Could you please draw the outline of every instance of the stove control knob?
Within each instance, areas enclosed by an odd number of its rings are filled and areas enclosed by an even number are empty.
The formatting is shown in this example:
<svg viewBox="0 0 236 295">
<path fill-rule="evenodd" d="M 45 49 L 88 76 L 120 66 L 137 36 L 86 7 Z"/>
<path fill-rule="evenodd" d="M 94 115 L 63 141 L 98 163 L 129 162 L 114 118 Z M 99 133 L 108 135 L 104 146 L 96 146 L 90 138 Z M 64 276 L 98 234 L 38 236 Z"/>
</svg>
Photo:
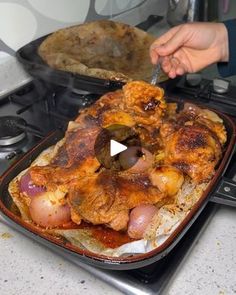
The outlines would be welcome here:
<svg viewBox="0 0 236 295">
<path fill-rule="evenodd" d="M 229 91 L 230 81 L 218 78 L 214 78 L 216 79 L 213 79 L 213 89 L 215 93 L 222 94 L 227 93 Z"/>
<path fill-rule="evenodd" d="M 199 86 L 202 80 L 202 78 L 201 74 L 187 74 L 186 77 L 186 83 L 190 86 L 194 87 Z"/>
</svg>

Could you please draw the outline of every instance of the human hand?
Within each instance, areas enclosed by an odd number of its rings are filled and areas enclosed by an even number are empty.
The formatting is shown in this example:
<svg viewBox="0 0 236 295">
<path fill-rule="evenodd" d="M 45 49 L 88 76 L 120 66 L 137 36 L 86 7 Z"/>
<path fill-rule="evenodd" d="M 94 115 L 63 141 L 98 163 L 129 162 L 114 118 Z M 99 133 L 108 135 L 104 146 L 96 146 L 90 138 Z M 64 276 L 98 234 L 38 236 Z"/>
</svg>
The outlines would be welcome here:
<svg viewBox="0 0 236 295">
<path fill-rule="evenodd" d="M 150 48 L 151 63 L 155 64 L 161 59 L 162 70 L 171 78 L 174 78 L 178 75 L 182 75 L 186 73 L 191 73 L 196 72 L 206 67 L 211 64 L 218 62 L 225 62 L 229 60 L 228 37 L 227 29 L 223 23 L 215 23 L 197 22 L 195 23 L 188 23 L 174 27 L 154 41 Z"/>
</svg>

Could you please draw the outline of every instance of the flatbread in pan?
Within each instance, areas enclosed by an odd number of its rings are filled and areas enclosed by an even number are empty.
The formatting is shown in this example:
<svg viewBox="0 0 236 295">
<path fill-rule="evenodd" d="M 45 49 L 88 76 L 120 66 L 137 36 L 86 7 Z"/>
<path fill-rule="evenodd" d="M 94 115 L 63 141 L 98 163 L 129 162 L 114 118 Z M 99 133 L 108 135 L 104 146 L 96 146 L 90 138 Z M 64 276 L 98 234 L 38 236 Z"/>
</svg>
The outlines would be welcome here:
<svg viewBox="0 0 236 295">
<path fill-rule="evenodd" d="M 107 20 L 100 20 L 79 25 L 60 30 L 52 34 L 43 41 L 38 50 L 39 54 L 42 58 L 50 67 L 61 70 L 98 78 L 126 82 L 132 80 L 142 80 L 149 81 L 152 73 L 152 66 L 150 62 L 149 52 L 149 48 L 155 37 L 137 28 L 125 24 Z M 161 81 L 168 79 L 163 73 L 159 80 Z"/>
<path fill-rule="evenodd" d="M 93 105 L 82 111 L 75 121 L 70 122 L 64 138 L 55 145 L 47 149 L 37 157 L 30 167 L 23 171 L 9 183 L 9 191 L 21 214 L 23 220 L 35 226 L 38 230 L 66 240 L 80 249 L 86 249 L 92 252 L 110 257 L 117 257 L 149 252 L 164 243 L 174 230 L 180 225 L 183 220 L 202 196 L 215 172 L 215 168 L 220 160 L 223 146 L 226 141 L 226 132 L 222 121 L 214 112 L 191 105 L 187 105 L 178 113 L 176 103 L 166 103 L 163 97 L 163 90 L 142 81 L 128 82 L 121 90 L 105 94 Z M 138 132 L 142 141 L 142 148 L 150 151 L 153 155 L 148 163 L 149 167 L 143 166 L 132 170 L 120 171 L 107 169 L 98 162 L 95 156 L 93 144 L 95 140 L 96 130 L 111 124 L 128 124 Z M 21 178 L 28 172 L 34 181 L 44 185 L 46 190 L 42 195 L 51 192 L 54 196 L 54 202 L 58 199 L 69 206 L 72 221 L 65 225 L 44 227 L 37 225 L 30 212 L 29 207 L 34 197 L 28 195 L 21 187 Z M 132 218 L 131 213 L 138 207 L 143 205 L 151 205 L 155 207 L 156 211 L 145 230 L 142 238 L 129 237 L 127 233 L 127 227 Z M 148 157 L 148 152 L 143 159 L 144 163 Z M 119 222 L 124 227 L 119 227 Z"/>
</svg>

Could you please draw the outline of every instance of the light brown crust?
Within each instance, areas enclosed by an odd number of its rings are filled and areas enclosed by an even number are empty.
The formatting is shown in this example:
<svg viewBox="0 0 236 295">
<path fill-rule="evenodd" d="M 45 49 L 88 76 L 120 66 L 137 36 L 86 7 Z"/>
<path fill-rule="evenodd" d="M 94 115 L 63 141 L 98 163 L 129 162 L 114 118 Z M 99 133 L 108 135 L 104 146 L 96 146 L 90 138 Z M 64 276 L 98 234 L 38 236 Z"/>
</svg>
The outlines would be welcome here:
<svg viewBox="0 0 236 295">
<path fill-rule="evenodd" d="M 52 34 L 43 41 L 38 50 L 39 54 L 46 63 L 51 67 L 57 69 L 99 78 L 113 80 L 117 80 L 125 82 L 132 80 L 142 80 L 149 81 L 152 71 L 152 66 L 150 62 L 149 52 L 149 48 L 155 37 L 148 34 L 140 29 L 124 24 L 108 20 L 100 20 L 79 25 L 60 30 Z M 166 80 L 166 76 L 163 74 L 161 80 Z"/>
</svg>

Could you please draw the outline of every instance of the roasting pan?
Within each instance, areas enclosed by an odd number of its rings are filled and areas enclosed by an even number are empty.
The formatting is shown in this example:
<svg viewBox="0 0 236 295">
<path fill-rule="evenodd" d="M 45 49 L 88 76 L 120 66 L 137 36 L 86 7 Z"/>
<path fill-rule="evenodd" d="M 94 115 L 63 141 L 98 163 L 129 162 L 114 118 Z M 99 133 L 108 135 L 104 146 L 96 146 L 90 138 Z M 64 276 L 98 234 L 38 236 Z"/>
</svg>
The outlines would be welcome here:
<svg viewBox="0 0 236 295">
<path fill-rule="evenodd" d="M 236 183 L 230 179 L 225 178 L 224 174 L 235 150 L 236 136 L 236 126 L 234 121 L 226 115 L 214 110 L 223 120 L 227 131 L 228 138 L 222 158 L 216 170 L 216 172 L 207 189 L 199 200 L 181 223 L 164 243 L 157 248 L 145 254 L 139 254 L 128 257 L 121 257 L 117 258 L 104 256 L 92 253 L 87 250 L 83 250 L 76 247 L 67 242 L 63 242 L 52 236 L 43 232 L 37 227 L 27 223 L 22 220 L 15 210 L 11 210 L 13 202 L 8 192 L 8 185 L 14 177 L 16 177 L 20 172 L 28 167 L 41 152 L 61 139 L 65 135 L 58 130 L 51 133 L 16 162 L 4 173 L 0 179 L 0 214 L 12 224 L 15 228 L 31 238 L 36 240 L 52 249 L 58 248 L 62 249 L 65 253 L 72 255 L 80 261 L 100 268 L 118 270 L 126 270 L 144 267 L 161 259 L 169 253 L 181 239 L 192 225 L 206 205 L 210 201 L 233 206 L 236 206 Z M 180 99 L 179 104 L 184 103 Z"/>
</svg>

